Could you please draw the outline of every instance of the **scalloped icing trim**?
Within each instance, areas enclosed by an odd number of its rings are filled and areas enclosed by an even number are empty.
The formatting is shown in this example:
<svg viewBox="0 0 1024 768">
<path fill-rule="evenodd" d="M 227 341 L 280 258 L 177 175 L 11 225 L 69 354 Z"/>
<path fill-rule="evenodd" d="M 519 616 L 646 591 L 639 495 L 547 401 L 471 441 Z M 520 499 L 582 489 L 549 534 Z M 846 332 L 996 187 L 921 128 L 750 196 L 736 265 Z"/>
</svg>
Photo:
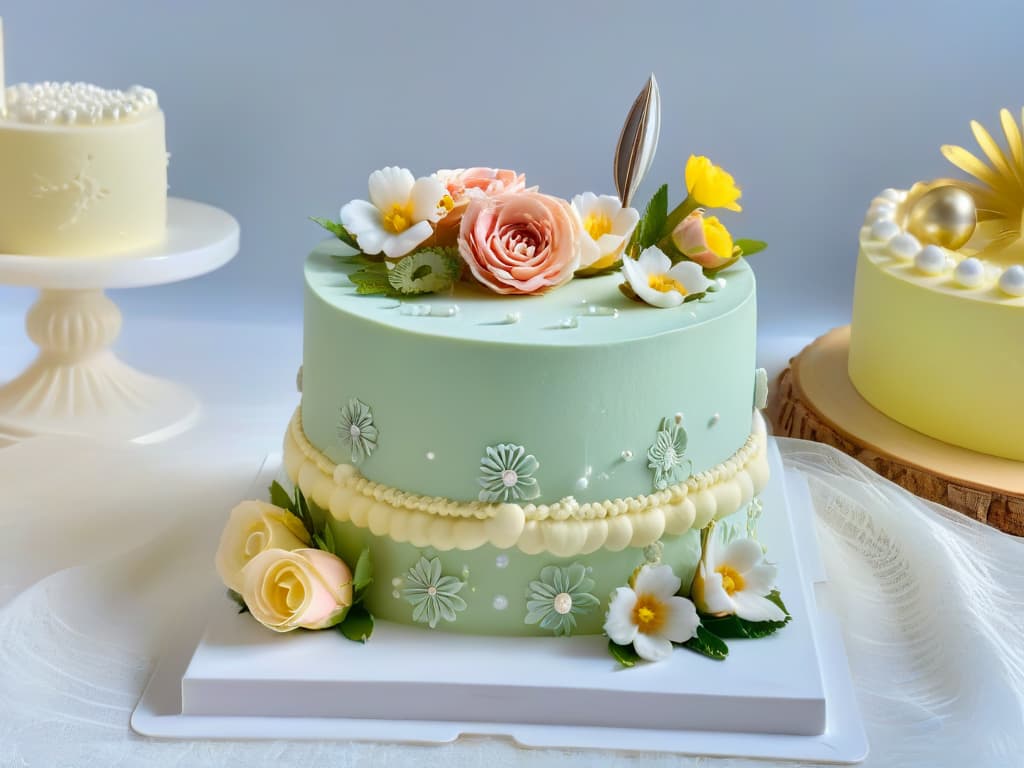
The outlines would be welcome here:
<svg viewBox="0 0 1024 768">
<path fill-rule="evenodd" d="M 601 549 L 613 551 L 650 545 L 665 534 L 679 535 L 736 512 L 764 489 L 769 477 L 765 420 L 755 410 L 752 432 L 743 446 L 727 461 L 690 477 L 685 481 L 649 495 L 580 504 L 572 496 L 550 505 L 462 502 L 408 493 L 367 480 L 351 464 L 335 464 L 309 442 L 302 429 L 301 410 L 297 410 L 284 437 L 283 462 L 288 475 L 314 503 L 340 521 L 347 521 L 378 536 L 384 536 L 422 548 L 431 547 L 439 551 L 472 550 L 489 543 L 502 550 L 515 546 L 527 555 L 548 552 L 561 558 L 582 555 Z"/>
</svg>

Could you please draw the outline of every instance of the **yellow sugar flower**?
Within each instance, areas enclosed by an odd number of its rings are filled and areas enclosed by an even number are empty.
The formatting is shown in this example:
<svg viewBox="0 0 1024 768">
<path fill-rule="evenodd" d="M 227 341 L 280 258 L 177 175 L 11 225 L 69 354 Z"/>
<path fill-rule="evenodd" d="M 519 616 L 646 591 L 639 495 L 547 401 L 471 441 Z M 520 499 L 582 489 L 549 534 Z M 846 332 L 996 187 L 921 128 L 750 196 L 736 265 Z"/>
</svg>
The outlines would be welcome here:
<svg viewBox="0 0 1024 768">
<path fill-rule="evenodd" d="M 688 194 L 697 205 L 708 208 L 723 208 L 734 211 L 742 211 L 738 201 L 742 194 L 733 177 L 723 169 L 713 164 L 707 157 L 691 155 L 685 168 L 685 178 Z"/>
</svg>

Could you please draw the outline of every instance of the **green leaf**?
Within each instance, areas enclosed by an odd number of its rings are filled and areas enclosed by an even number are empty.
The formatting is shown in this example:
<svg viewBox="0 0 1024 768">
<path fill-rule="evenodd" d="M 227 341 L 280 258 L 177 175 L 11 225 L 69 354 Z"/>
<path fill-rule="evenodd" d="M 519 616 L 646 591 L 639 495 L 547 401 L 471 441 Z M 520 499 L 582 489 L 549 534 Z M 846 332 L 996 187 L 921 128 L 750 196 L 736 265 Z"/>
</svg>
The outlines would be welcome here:
<svg viewBox="0 0 1024 768">
<path fill-rule="evenodd" d="M 369 549 L 364 549 L 361 553 L 357 561 L 353 574 L 353 591 L 358 597 L 372 582 L 372 559 Z"/>
<path fill-rule="evenodd" d="M 349 247 L 360 250 L 358 243 L 354 236 L 339 222 L 324 218 L 316 217 L 310 217 L 310 220 L 317 224 L 335 236 Z"/>
<path fill-rule="evenodd" d="M 663 235 L 668 213 L 668 187 L 666 183 L 660 187 L 652 197 L 647 206 L 643 215 L 636 228 L 638 250 L 641 251 L 655 244 Z"/>
<path fill-rule="evenodd" d="M 780 608 L 786 615 L 786 622 L 788 622 L 792 617 L 782 600 L 778 589 L 774 589 L 765 597 L 770 601 Z"/>
<path fill-rule="evenodd" d="M 269 490 L 271 503 L 278 507 L 289 511 L 295 514 L 295 506 L 291 497 L 281 484 L 275 480 L 270 486 Z"/>
<path fill-rule="evenodd" d="M 725 639 L 756 639 L 765 637 L 773 634 L 788 623 L 788 619 L 784 621 L 777 621 L 753 622 L 742 619 L 736 616 L 714 617 L 705 617 L 701 616 L 702 624 L 717 637 Z"/>
<path fill-rule="evenodd" d="M 361 295 L 381 295 L 400 296 L 401 294 L 392 287 L 389 281 L 386 266 L 381 269 L 367 267 L 351 273 L 347 277 L 356 287 L 357 293 Z"/>
<path fill-rule="evenodd" d="M 429 247 L 415 251 L 401 259 L 393 268 L 387 272 L 388 280 L 392 288 L 402 294 L 413 295 L 442 292 L 450 289 L 461 273 L 463 264 L 456 248 Z"/>
<path fill-rule="evenodd" d="M 309 509 L 307 501 L 300 488 L 296 484 L 295 493 L 295 508 L 294 513 L 301 521 L 312 539 L 318 535 L 314 521 Z"/>
<path fill-rule="evenodd" d="M 747 239 L 739 239 L 734 242 L 734 246 L 741 250 L 741 255 L 745 257 L 750 256 L 765 250 L 768 246 L 766 242 L 757 240 Z"/>
<path fill-rule="evenodd" d="M 696 636 L 682 644 L 685 648 L 708 657 L 712 659 L 720 661 L 726 658 L 729 652 L 727 644 L 719 637 L 714 634 L 703 626 L 698 626 Z"/>
<path fill-rule="evenodd" d="M 239 608 L 238 613 L 243 614 L 249 612 L 248 607 L 243 598 L 239 593 L 231 589 L 227 589 L 227 594 L 230 599 L 237 604 Z"/>
<path fill-rule="evenodd" d="M 336 541 L 333 529 L 326 520 L 322 530 L 321 538 L 324 545 L 321 549 L 337 555 Z"/>
<path fill-rule="evenodd" d="M 355 642 L 365 643 L 371 637 L 374 627 L 374 619 L 367 609 L 362 604 L 352 605 L 345 618 L 337 626 L 340 632 L 348 639 Z"/>
<path fill-rule="evenodd" d="M 640 660 L 640 656 L 636 652 L 632 645 L 619 645 L 610 640 L 608 641 L 608 650 L 611 656 L 624 667 L 629 668 L 633 667 Z"/>
</svg>

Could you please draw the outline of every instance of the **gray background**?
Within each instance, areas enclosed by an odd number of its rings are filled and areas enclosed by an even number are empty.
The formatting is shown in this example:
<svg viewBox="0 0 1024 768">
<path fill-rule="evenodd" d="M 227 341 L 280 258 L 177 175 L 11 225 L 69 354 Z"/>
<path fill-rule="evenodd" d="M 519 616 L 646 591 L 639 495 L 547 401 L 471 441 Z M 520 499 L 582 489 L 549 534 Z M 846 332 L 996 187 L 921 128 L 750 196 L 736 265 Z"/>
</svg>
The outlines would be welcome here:
<svg viewBox="0 0 1024 768">
<path fill-rule="evenodd" d="M 1021 2 L 648 2 L 328 2 L 102 2 L 5 2 L 7 81 L 82 79 L 111 87 L 142 83 L 156 89 L 168 118 L 171 193 L 217 204 L 242 222 L 243 251 L 231 265 L 214 275 L 174 286 L 129 291 L 118 297 L 127 313 L 181 315 L 237 321 L 299 321 L 301 310 L 301 262 L 320 235 L 306 215 L 335 215 L 343 202 L 365 194 L 368 172 L 387 164 L 405 164 L 420 176 L 442 166 L 497 165 L 526 171 L 530 182 L 562 197 L 586 190 L 610 194 L 612 150 L 626 111 L 650 71 L 657 73 L 663 96 L 662 141 L 640 199 L 666 180 L 675 201 L 681 193 L 684 162 L 690 153 L 706 154 L 733 172 L 744 188 L 744 213 L 726 218 L 735 234 L 769 240 L 770 250 L 751 260 L 758 275 L 762 330 L 810 335 L 848 320 L 858 225 L 869 200 L 878 190 L 948 173 L 937 147 L 946 142 L 970 144 L 969 118 L 997 128 L 998 107 L 1024 104 L 1022 85 L 1024 6 Z M 0 287 L 0 307 L 17 310 L 31 301 L 31 291 Z"/>
</svg>

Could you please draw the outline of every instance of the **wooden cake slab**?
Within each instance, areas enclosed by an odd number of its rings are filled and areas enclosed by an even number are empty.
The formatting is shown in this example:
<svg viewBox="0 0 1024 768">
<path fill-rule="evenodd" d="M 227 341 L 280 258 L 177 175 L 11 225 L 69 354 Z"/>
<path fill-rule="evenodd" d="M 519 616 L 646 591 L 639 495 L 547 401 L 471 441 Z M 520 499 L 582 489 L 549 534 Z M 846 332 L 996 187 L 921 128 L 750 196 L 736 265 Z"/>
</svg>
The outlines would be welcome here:
<svg viewBox="0 0 1024 768">
<path fill-rule="evenodd" d="M 835 447 L 922 498 L 934 501 L 1009 533 L 1024 536 L 1024 463 L 978 453 L 939 441 L 897 423 L 870 405 L 855 389 L 847 373 L 849 326 L 835 329 L 815 341 L 794 358 L 777 380 L 768 412 L 777 434 L 821 442 Z"/>
</svg>

